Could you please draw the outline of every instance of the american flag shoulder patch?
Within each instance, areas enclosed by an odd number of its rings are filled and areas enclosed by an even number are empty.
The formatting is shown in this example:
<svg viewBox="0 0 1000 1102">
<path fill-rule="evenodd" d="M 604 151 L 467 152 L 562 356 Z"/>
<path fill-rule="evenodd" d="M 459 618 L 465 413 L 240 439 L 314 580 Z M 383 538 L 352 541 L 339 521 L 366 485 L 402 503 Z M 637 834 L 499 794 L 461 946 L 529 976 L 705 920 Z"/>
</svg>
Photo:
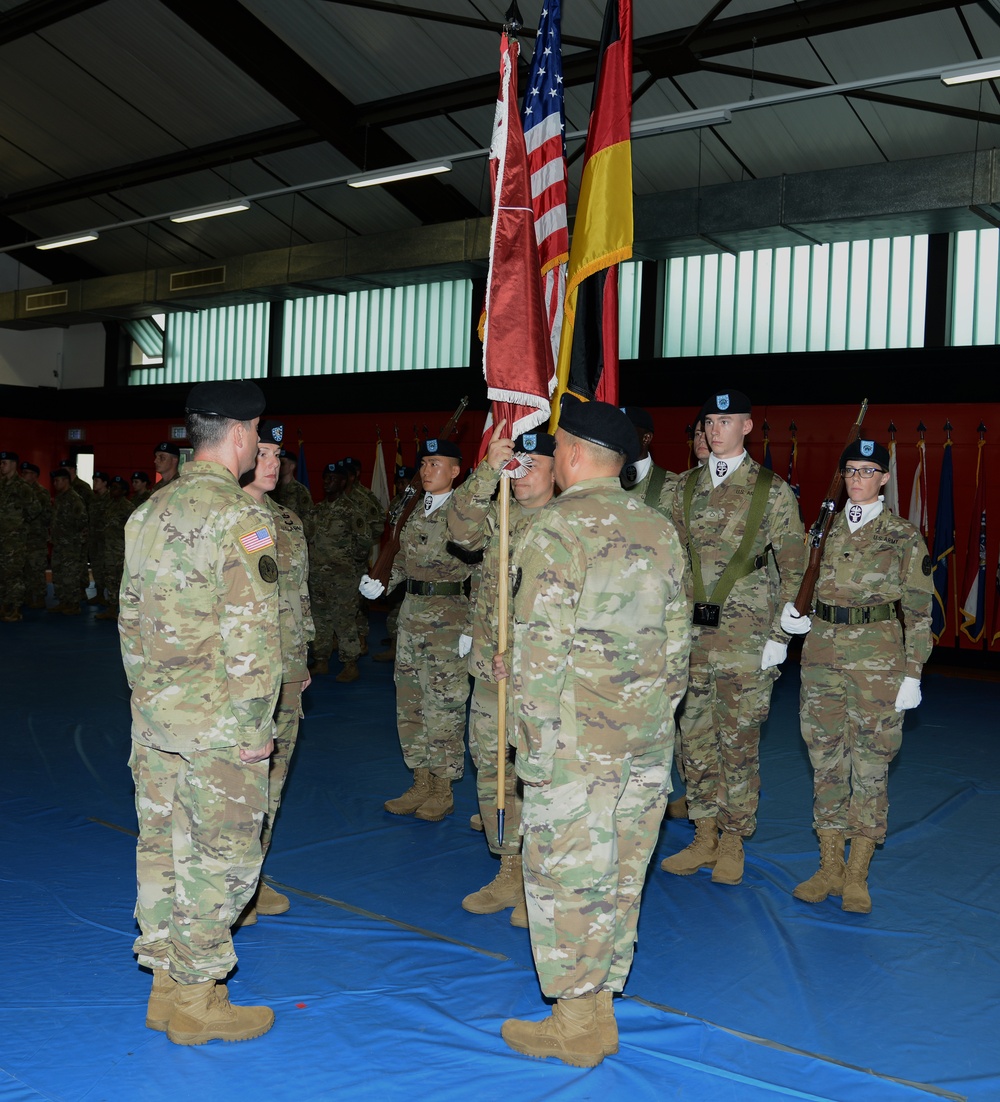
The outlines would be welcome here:
<svg viewBox="0 0 1000 1102">
<path fill-rule="evenodd" d="M 264 526 L 239 536 L 239 541 L 248 554 L 256 553 L 275 545 L 268 527 Z"/>
</svg>

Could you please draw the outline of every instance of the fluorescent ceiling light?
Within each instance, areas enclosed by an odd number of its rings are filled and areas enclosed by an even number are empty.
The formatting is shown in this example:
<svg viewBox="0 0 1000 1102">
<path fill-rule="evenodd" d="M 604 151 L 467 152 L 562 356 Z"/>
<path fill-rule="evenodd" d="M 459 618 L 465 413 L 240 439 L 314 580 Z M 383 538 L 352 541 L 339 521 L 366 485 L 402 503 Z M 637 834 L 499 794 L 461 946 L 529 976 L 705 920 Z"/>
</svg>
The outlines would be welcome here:
<svg viewBox="0 0 1000 1102">
<path fill-rule="evenodd" d="M 1000 78 L 1000 68 L 995 63 L 996 59 L 990 59 L 990 62 L 982 62 L 975 65 L 954 66 L 943 70 L 940 75 L 941 81 L 947 85 L 953 85 Z"/>
<path fill-rule="evenodd" d="M 668 133 L 719 125 L 730 123 L 732 118 L 730 110 L 711 110 L 687 112 L 676 116 L 668 116 L 647 120 L 641 120 L 632 124 L 631 131 L 632 137 L 641 137 L 664 133 Z"/>
<path fill-rule="evenodd" d="M 235 213 L 250 209 L 250 203 L 246 201 L 239 201 L 231 203 L 193 209 L 188 211 L 178 213 L 170 216 L 170 220 L 175 223 L 182 223 Z"/>
<path fill-rule="evenodd" d="M 359 188 L 384 184 L 409 179 L 444 173 L 452 170 L 452 163 L 449 159 L 430 162 L 419 162 L 409 166 L 396 166 L 355 176 L 346 181 L 349 186 Z"/>
<path fill-rule="evenodd" d="M 43 251 L 54 249 L 97 240 L 99 236 L 96 232 L 89 232 L 89 231 L 71 236 L 47 241 L 35 245 L 38 250 Z"/>
</svg>

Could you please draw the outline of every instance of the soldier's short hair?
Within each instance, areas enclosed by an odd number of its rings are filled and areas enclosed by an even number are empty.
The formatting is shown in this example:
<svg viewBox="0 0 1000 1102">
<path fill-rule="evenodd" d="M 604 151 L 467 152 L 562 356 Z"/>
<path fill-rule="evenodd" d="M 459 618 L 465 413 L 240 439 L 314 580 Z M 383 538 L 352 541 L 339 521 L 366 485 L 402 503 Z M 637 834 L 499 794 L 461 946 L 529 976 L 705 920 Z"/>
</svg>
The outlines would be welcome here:
<svg viewBox="0 0 1000 1102">
<path fill-rule="evenodd" d="M 253 421 L 238 422 L 230 418 L 214 414 L 189 411 L 186 415 L 186 427 L 188 439 L 195 451 L 217 447 L 223 443 L 235 423 L 243 424 L 247 431 L 253 433 Z"/>
</svg>

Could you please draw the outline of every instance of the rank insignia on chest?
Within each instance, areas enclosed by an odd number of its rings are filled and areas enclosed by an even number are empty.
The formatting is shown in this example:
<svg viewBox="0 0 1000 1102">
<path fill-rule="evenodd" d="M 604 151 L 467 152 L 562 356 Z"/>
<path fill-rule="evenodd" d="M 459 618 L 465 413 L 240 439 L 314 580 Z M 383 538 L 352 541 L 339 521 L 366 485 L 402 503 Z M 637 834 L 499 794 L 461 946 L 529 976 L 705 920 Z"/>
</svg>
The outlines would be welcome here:
<svg viewBox="0 0 1000 1102">
<path fill-rule="evenodd" d="M 248 554 L 253 554 L 275 545 L 268 528 L 265 526 L 239 536 L 239 541 Z"/>
</svg>

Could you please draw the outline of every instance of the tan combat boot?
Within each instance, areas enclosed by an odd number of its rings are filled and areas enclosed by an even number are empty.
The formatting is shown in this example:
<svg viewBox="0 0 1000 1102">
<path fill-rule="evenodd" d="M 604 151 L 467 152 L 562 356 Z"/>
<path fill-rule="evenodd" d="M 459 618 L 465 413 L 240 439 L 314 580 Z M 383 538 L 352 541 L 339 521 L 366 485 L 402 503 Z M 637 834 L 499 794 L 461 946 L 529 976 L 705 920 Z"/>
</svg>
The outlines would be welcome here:
<svg viewBox="0 0 1000 1102">
<path fill-rule="evenodd" d="M 514 907 L 510 916 L 510 925 L 518 928 L 529 929 L 529 924 L 526 901 L 523 897 Z"/>
<path fill-rule="evenodd" d="M 145 1026 L 158 1032 L 165 1032 L 171 1015 L 175 1006 L 175 994 L 178 986 L 167 969 L 157 968 L 152 970 L 152 985 L 147 1007 Z"/>
<path fill-rule="evenodd" d="M 415 810 L 415 816 L 426 821 L 435 822 L 443 820 L 446 815 L 454 813 L 454 801 L 452 791 L 452 782 L 450 778 L 437 776 L 432 774 L 430 778 L 430 797 Z"/>
<path fill-rule="evenodd" d="M 551 1056 L 575 1067 L 594 1067 L 604 1059 L 605 1053 L 596 1018 L 596 996 L 594 992 L 575 998 L 558 1000 L 553 1006 L 551 1015 L 539 1022 L 509 1019 L 504 1022 L 501 1031 L 502 1037 L 509 1047 L 525 1055 L 542 1058 Z"/>
<path fill-rule="evenodd" d="M 601 1042 L 605 1056 L 616 1054 L 619 1050 L 618 1030 L 614 1015 L 613 994 L 611 990 L 601 990 L 596 993 L 596 1021 Z"/>
<path fill-rule="evenodd" d="M 328 659 L 322 658 L 317 658 L 309 669 L 312 676 L 319 676 L 328 674 L 329 670 L 329 664 Z"/>
<path fill-rule="evenodd" d="M 414 771 L 414 781 L 410 788 L 399 797 L 385 802 L 384 807 L 386 811 L 396 815 L 412 815 L 431 796 L 430 775 L 429 770 L 425 768 L 419 768 Z"/>
<path fill-rule="evenodd" d="M 95 613 L 94 620 L 117 620 L 119 612 L 117 601 L 109 600 L 107 606 L 103 612 Z"/>
<path fill-rule="evenodd" d="M 361 635 L 359 638 L 359 656 L 367 656 L 369 652 L 368 639 L 368 635 Z"/>
<path fill-rule="evenodd" d="M 810 878 L 796 886 L 792 895 L 801 900 L 812 903 L 823 902 L 829 895 L 840 896 L 843 892 L 846 873 L 846 865 L 844 860 L 845 842 L 844 831 L 826 829 L 817 831 L 820 850 L 820 867 Z"/>
<path fill-rule="evenodd" d="M 720 837 L 717 857 L 712 875 L 712 882 L 734 886 L 741 883 L 744 871 L 744 856 L 742 836 L 733 832 L 723 830 Z"/>
<path fill-rule="evenodd" d="M 373 656 L 373 662 L 383 663 L 394 662 L 396 657 L 396 646 L 394 640 L 387 650 L 378 653 Z"/>
<path fill-rule="evenodd" d="M 470 817 L 470 829 L 481 833 L 485 830 L 483 818 L 481 814 L 477 813 Z"/>
<path fill-rule="evenodd" d="M 687 819 L 689 816 L 688 811 L 689 811 L 686 795 L 668 803 L 666 810 L 666 818 L 671 819 Z"/>
<path fill-rule="evenodd" d="M 695 819 L 695 838 L 687 847 L 661 862 L 661 869 L 676 875 L 689 875 L 704 867 L 713 867 L 716 862 L 719 842 L 718 838 L 717 817 Z"/>
<path fill-rule="evenodd" d="M 851 912 L 866 914 L 871 912 L 872 906 L 867 881 L 869 866 L 875 847 L 875 842 L 868 837 L 856 836 L 851 839 L 850 853 L 846 868 L 846 874 L 842 897 L 842 910 Z"/>
<path fill-rule="evenodd" d="M 479 890 L 466 896 L 461 903 L 462 908 L 473 914 L 493 914 L 510 907 L 515 907 L 524 900 L 524 890 L 521 859 L 519 854 L 501 855 L 500 868 L 493 880 Z"/>
<path fill-rule="evenodd" d="M 252 901 L 257 914 L 268 916 L 283 914 L 290 909 L 290 902 L 287 896 L 278 892 L 261 879 L 258 884 L 258 888 Z"/>
<path fill-rule="evenodd" d="M 226 987 L 210 980 L 191 984 L 178 984 L 175 995 L 175 1005 L 166 1029 L 169 1041 L 181 1045 L 200 1045 L 214 1039 L 229 1041 L 241 1041 L 255 1038 L 268 1031 L 274 1023 L 274 1012 L 267 1006 L 234 1006 L 230 1003 Z"/>
<path fill-rule="evenodd" d="M 336 676 L 335 681 L 342 683 L 347 683 L 355 681 L 360 678 L 360 674 L 356 660 L 352 660 L 345 663 L 343 668 L 340 673 Z"/>
</svg>

